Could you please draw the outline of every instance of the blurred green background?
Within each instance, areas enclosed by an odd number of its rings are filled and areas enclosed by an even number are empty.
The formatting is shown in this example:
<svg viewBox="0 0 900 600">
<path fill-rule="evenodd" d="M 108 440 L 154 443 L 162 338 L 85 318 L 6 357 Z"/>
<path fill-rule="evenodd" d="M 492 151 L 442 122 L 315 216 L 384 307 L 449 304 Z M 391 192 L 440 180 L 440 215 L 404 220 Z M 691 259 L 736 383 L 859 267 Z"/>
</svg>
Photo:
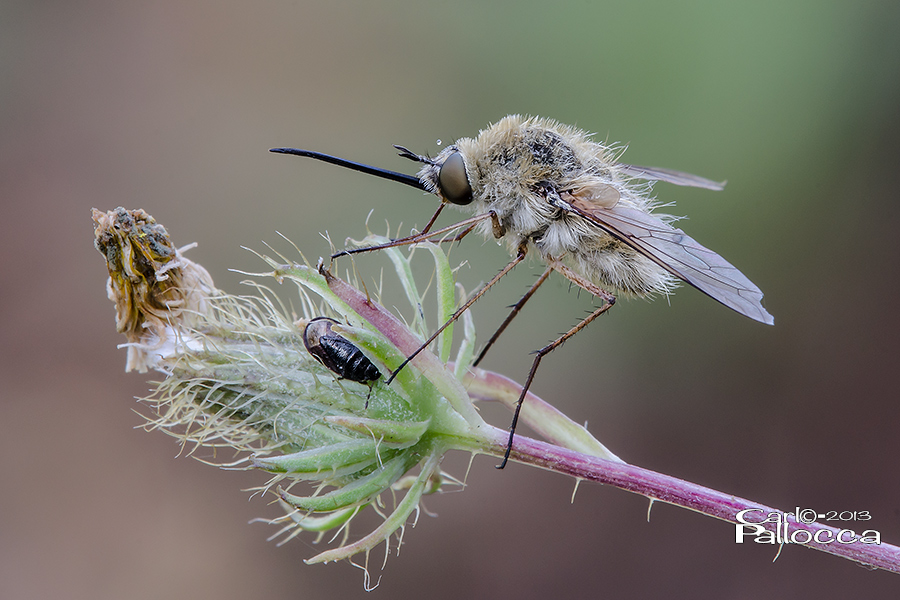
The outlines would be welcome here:
<svg viewBox="0 0 900 600">
<path fill-rule="evenodd" d="M 286 234 L 312 259 L 328 253 L 325 231 L 340 245 L 346 236 L 362 237 L 370 209 L 372 227 L 424 225 L 435 201 L 404 187 L 315 162 L 268 154 L 272 146 L 295 145 L 411 173 L 413 165 L 395 156 L 391 143 L 428 153 L 511 112 L 545 115 L 629 145 L 625 161 L 674 168 L 729 182 L 724 193 L 656 185 L 689 234 L 729 259 L 762 288 L 777 324 L 772 329 L 743 318 L 689 288 L 669 300 L 625 302 L 545 360 L 533 389 L 580 422 L 628 461 L 784 509 L 871 511 L 872 521 L 848 526 L 881 530 L 885 542 L 900 543 L 900 507 L 897 369 L 900 207 L 900 3 L 882 2 L 257 2 L 6 2 L 0 5 L 0 192 L 3 196 L 0 349 L 0 598 L 359 597 L 363 574 L 346 564 L 306 566 L 301 561 L 317 552 L 305 536 L 279 548 L 265 539 L 276 530 L 248 521 L 280 510 L 239 490 L 263 483 L 263 475 L 221 471 L 183 457 L 170 437 L 142 432 L 133 399 L 148 390 L 147 376 L 125 373 L 101 256 L 92 247 L 90 208 L 143 207 L 166 226 L 178 244 L 199 243 L 189 256 L 207 266 L 220 287 L 239 294 L 241 276 L 227 269 L 259 270 L 262 263 L 240 246 L 262 249 L 264 239 L 287 251 L 276 231 Z M 776 547 L 735 544 L 733 526 L 660 504 L 646 522 L 646 500 L 617 490 L 584 484 L 571 505 L 571 480 L 515 465 L 499 473 L 491 459 L 477 458 L 464 492 L 429 497 L 417 527 L 407 530 L 402 554 L 390 557 L 376 597 L 648 597 L 741 598 L 896 597 L 898 578 L 813 551 L 787 546 L 773 565 Z M 483 366 L 523 380 L 534 350 L 575 322 L 593 303 L 556 278 L 535 298 Z M 475 323 L 486 336 L 541 269 L 526 264 L 475 306 Z M 492 275 L 509 259 L 503 248 L 472 238 L 453 251 L 468 290 Z M 383 263 L 371 257 L 358 263 L 371 282 Z M 468 456 L 445 460 L 446 469 L 463 476 Z M 505 427 L 509 415 L 488 406 L 488 420 Z M 373 574 L 382 560 L 381 547 L 372 556 Z"/>
</svg>

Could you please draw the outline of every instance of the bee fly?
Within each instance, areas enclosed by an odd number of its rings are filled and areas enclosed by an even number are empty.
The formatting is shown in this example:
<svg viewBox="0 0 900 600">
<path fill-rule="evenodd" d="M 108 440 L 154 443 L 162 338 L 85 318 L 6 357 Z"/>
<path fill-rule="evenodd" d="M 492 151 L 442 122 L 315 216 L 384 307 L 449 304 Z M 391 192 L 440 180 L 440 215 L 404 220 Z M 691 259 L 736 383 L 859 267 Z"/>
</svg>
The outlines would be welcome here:
<svg viewBox="0 0 900 600">
<path fill-rule="evenodd" d="M 333 331 L 332 326 L 339 323 L 335 320 L 325 317 L 318 317 L 306 322 L 303 334 L 303 342 L 308 352 L 321 363 L 340 377 L 369 386 L 371 391 L 371 387 L 382 375 L 375 365 L 364 355 L 360 349 L 351 342 Z"/>
<path fill-rule="evenodd" d="M 547 119 L 510 115 L 483 130 L 474 138 L 461 138 L 432 158 L 418 155 L 398 145 L 399 155 L 423 165 L 415 177 L 305 150 L 277 148 L 270 151 L 305 156 L 395 181 L 438 195 L 442 203 L 421 232 L 381 246 L 346 250 L 331 257 L 418 242 L 458 230 L 452 242 L 460 239 L 475 229 L 506 243 L 514 259 L 476 293 L 423 346 L 395 370 L 388 381 L 488 289 L 533 251 L 548 265 L 544 273 L 517 304 L 486 345 L 474 364 L 478 365 L 487 350 L 552 271 L 556 271 L 575 284 L 603 300 L 602 305 L 559 338 L 538 350 L 518 402 L 502 467 L 508 460 L 521 404 L 542 358 L 610 308 L 616 299 L 609 290 L 627 296 L 643 297 L 659 293 L 668 294 L 681 279 L 733 310 L 762 323 L 773 324 L 774 320 L 761 304 L 763 293 L 735 267 L 670 224 L 674 218 L 655 213 L 648 182 L 662 181 L 677 185 L 723 190 L 724 184 L 677 171 L 635 166 L 619 162 L 617 149 L 591 140 L 587 132 Z M 468 209 L 474 216 L 433 232 L 431 227 L 447 203 Z"/>
</svg>

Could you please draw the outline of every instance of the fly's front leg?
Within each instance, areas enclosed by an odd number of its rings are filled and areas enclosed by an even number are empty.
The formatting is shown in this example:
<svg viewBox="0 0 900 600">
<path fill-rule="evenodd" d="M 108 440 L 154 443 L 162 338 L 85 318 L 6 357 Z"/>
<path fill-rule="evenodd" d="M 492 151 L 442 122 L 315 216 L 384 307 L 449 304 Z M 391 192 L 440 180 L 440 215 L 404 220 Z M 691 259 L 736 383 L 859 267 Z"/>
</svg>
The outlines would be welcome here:
<svg viewBox="0 0 900 600">
<path fill-rule="evenodd" d="M 474 229 L 475 224 L 490 218 L 495 231 L 500 227 L 499 220 L 493 211 L 472 217 L 433 232 L 427 232 L 431 225 L 444 205 L 443 203 L 429 223 L 425 231 L 414 235 L 373 246 L 343 250 L 330 256 L 332 260 L 341 256 L 356 254 L 406 245 L 411 245 L 458 230 L 463 229 L 461 233 L 446 241 L 459 241 Z"/>
</svg>

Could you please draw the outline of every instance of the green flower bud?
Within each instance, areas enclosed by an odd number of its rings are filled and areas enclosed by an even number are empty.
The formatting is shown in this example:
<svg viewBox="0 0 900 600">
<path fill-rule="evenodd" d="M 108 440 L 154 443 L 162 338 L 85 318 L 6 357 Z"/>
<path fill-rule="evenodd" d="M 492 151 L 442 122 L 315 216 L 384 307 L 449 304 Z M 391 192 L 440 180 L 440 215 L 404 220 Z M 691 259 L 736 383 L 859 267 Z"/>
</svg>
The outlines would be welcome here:
<svg viewBox="0 0 900 600">
<path fill-rule="evenodd" d="M 244 456 L 232 464 L 273 474 L 261 491 L 275 494 L 287 515 L 271 522 L 283 525 L 288 539 L 302 531 L 324 532 L 345 527 L 366 506 L 405 492 L 378 528 L 353 543 L 346 539 L 307 562 L 323 562 L 345 559 L 390 541 L 418 508 L 421 497 L 457 480 L 439 471 L 440 458 L 450 449 L 503 455 L 506 435 L 483 422 L 465 387 L 478 390 L 478 399 L 508 401 L 512 394 L 509 380 L 485 386 L 489 373 L 471 368 L 475 329 L 467 312 L 462 318 L 464 334 L 455 364 L 449 362 L 452 339 L 450 326 L 435 342 L 439 357 L 424 349 L 387 386 L 386 377 L 420 346 L 429 333 L 407 254 L 395 248 L 386 249 L 416 315 L 410 328 L 366 295 L 322 268 L 261 256 L 272 271 L 254 275 L 297 284 L 302 319 L 288 312 L 269 289 L 255 282 L 256 296 L 233 296 L 216 290 L 208 273 L 173 245 L 165 229 L 143 211 L 119 209 L 106 213 L 94 210 L 95 244 L 105 257 L 110 274 L 109 295 L 116 304 L 118 329 L 128 337 L 128 370 L 156 369 L 167 377 L 145 401 L 152 411 L 148 427 L 170 433 L 188 447 L 227 447 Z M 524 422 L 547 421 L 540 426 L 601 454 L 605 449 L 585 431 L 530 394 L 522 415 Z M 436 245 L 422 244 L 434 260 L 437 286 L 437 324 L 444 323 L 456 309 L 455 282 L 445 254 Z M 323 316 L 332 319 L 314 341 L 317 357 L 310 354 L 303 330 L 312 319 Z M 350 372 L 340 361 L 351 359 L 386 376 L 342 379 L 339 373 Z M 386 240 L 372 235 L 361 244 L 381 244 Z M 323 359 L 322 334 L 332 353 Z"/>
</svg>

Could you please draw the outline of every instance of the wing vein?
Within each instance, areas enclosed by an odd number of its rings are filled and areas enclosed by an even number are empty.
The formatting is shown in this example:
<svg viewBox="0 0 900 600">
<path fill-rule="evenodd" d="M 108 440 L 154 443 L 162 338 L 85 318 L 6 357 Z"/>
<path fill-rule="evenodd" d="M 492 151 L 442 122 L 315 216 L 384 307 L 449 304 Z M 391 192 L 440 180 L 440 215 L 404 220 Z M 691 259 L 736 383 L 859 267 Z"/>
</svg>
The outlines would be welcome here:
<svg viewBox="0 0 900 600">
<path fill-rule="evenodd" d="M 682 231 L 643 211 L 618 205 L 610 208 L 600 207 L 571 196 L 562 201 L 572 211 L 626 244 L 674 275 L 728 307 L 755 320 L 769 324 L 774 323 L 774 319 L 761 304 L 763 296 L 761 290 L 736 268 L 718 254 L 701 245 Z"/>
</svg>

